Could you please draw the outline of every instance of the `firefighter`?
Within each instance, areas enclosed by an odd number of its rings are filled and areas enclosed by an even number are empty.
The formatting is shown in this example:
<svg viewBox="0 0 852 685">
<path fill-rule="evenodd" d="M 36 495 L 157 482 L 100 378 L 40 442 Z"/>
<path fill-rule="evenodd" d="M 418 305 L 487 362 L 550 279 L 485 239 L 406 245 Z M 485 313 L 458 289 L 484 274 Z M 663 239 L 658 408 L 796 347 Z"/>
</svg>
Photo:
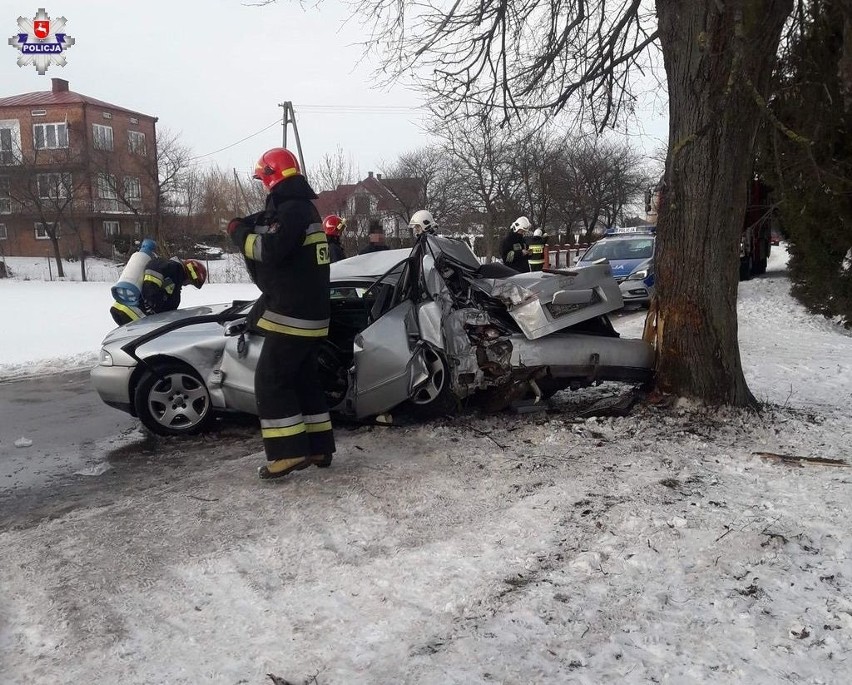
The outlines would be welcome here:
<svg viewBox="0 0 852 685">
<path fill-rule="evenodd" d="M 530 223 L 526 216 L 521 216 L 513 222 L 507 235 L 502 242 L 501 247 L 501 255 L 504 263 L 518 272 L 528 272 L 530 269 L 528 258 L 528 249 L 525 235 L 530 227 Z"/>
<path fill-rule="evenodd" d="M 323 227 L 327 238 L 330 258 L 331 263 L 342 260 L 347 258 L 343 247 L 341 244 L 340 239 L 346 226 L 346 220 L 336 215 L 328 215 L 323 222 Z"/>
<path fill-rule="evenodd" d="M 425 210 L 418 210 L 411 218 L 409 225 L 416 240 L 421 234 L 425 233 L 434 235 L 436 233 L 437 225 L 433 217 L 429 211 Z"/>
<path fill-rule="evenodd" d="M 110 309 L 110 313 L 117 325 L 124 325 L 150 314 L 176 310 L 180 304 L 182 287 L 190 284 L 200 289 L 206 281 L 207 271 L 203 263 L 194 259 L 181 260 L 177 258 L 168 259 L 155 257 L 147 265 L 143 279 L 140 303 L 136 306 L 128 305 L 115 301 Z"/>
<path fill-rule="evenodd" d="M 542 229 L 535 229 L 532 236 L 527 240 L 528 252 L 528 262 L 530 271 L 540 271 L 544 268 L 546 260 L 545 255 L 547 244 L 547 237 L 543 235 Z"/>
<path fill-rule="evenodd" d="M 335 447 L 332 426 L 318 372 L 318 351 L 328 332 L 330 309 L 329 287 L 330 271 L 329 247 L 322 220 L 312 202 L 317 197 L 303 175 L 293 154 L 284 148 L 273 148 L 263 154 L 257 164 L 255 175 L 268 190 L 265 211 L 248 217 L 232 219 L 227 228 L 232 240 L 243 252 L 249 273 L 262 294 L 248 316 L 250 330 L 265 336 L 255 372 L 255 394 L 267 464 L 257 469 L 261 480 L 278 478 L 313 465 L 325 467 L 330 465 Z"/>
</svg>

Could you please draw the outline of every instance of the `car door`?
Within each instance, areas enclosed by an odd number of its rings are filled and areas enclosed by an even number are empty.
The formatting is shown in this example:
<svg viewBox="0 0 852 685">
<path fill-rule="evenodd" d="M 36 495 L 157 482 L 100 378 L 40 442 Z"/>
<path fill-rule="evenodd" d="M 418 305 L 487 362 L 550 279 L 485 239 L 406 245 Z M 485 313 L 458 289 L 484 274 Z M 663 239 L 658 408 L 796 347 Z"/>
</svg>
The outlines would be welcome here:
<svg viewBox="0 0 852 685">
<path fill-rule="evenodd" d="M 376 301 L 371 315 L 372 323 L 354 339 L 354 358 L 356 390 L 354 400 L 356 416 L 361 417 L 375 415 L 386 411 L 408 399 L 415 379 L 423 376 L 426 372 L 425 365 L 418 353 L 420 336 L 416 313 L 415 299 L 419 290 L 420 256 L 409 259 L 398 278 L 393 272 L 377 282 L 374 287 L 377 291 Z"/>
<path fill-rule="evenodd" d="M 254 389 L 254 376 L 257 363 L 264 340 L 263 336 L 251 333 L 246 329 L 245 318 L 226 324 L 224 332 L 226 339 L 222 361 L 218 372 L 226 408 L 256 414 L 257 410 Z"/>
</svg>

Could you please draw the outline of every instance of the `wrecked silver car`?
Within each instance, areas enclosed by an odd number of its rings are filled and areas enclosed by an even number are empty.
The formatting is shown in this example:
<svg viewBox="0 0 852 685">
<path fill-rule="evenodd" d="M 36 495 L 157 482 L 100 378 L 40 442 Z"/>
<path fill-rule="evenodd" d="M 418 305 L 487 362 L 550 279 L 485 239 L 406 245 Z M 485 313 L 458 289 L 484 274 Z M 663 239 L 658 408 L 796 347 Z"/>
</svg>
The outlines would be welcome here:
<svg viewBox="0 0 852 685">
<path fill-rule="evenodd" d="M 640 340 L 621 340 L 605 315 L 622 307 L 622 297 L 607 263 L 578 270 L 518 274 L 498 264 L 482 265 L 468 247 L 460 241 L 427 234 L 410 250 L 389 250 L 346 259 L 331 265 L 331 316 L 329 336 L 320 355 L 320 371 L 331 411 L 360 419 L 378 415 L 402 405 L 421 417 L 453 413 L 463 400 L 482 398 L 489 409 L 498 409 L 525 395 L 539 397 L 567 388 L 578 388 L 602 381 L 642 382 L 650 379 L 654 357 L 652 347 Z M 246 329 L 245 317 L 252 303 L 241 303 L 181 310 L 147 317 L 112 331 L 104 340 L 99 364 L 92 372 L 93 384 L 106 404 L 134 414 L 153 432 L 168 435 L 201 432 L 217 413 L 229 411 L 255 413 L 254 372 L 263 339 Z"/>
</svg>

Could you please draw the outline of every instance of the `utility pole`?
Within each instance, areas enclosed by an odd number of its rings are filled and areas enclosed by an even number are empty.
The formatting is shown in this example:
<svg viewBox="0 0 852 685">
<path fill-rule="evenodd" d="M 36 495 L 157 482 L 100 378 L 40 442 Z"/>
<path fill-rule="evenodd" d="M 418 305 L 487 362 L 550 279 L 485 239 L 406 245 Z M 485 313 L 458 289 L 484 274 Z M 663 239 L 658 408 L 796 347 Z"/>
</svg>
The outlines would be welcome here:
<svg viewBox="0 0 852 685">
<path fill-rule="evenodd" d="M 238 189 L 245 207 L 245 213 L 251 213 L 252 208 L 247 198 L 241 182 L 236 168 L 233 169 L 233 174 L 235 185 L 235 190 Z M 239 198 L 235 197 L 235 205 L 239 202 Z M 239 214 L 242 210 L 236 209 L 235 211 Z"/>
<path fill-rule="evenodd" d="M 286 101 L 278 105 L 283 108 L 282 127 L 283 125 L 283 147 L 288 148 L 288 126 L 292 124 L 294 136 L 297 148 L 297 152 L 301 169 L 303 175 L 306 175 L 306 169 L 303 156 L 299 134 L 295 116 L 295 112 L 291 101 Z"/>
</svg>

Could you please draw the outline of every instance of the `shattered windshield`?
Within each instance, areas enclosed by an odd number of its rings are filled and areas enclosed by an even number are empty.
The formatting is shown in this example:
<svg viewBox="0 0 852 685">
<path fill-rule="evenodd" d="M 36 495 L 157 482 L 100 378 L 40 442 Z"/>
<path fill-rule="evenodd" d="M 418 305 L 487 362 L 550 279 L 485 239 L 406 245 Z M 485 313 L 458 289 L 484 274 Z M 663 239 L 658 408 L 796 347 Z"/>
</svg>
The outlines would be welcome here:
<svg viewBox="0 0 852 685">
<path fill-rule="evenodd" d="M 593 261 L 604 258 L 611 261 L 626 260 L 647 259 L 653 256 L 654 238 L 644 238 L 640 239 L 601 241 L 591 246 L 581 259 L 581 261 Z"/>
</svg>

